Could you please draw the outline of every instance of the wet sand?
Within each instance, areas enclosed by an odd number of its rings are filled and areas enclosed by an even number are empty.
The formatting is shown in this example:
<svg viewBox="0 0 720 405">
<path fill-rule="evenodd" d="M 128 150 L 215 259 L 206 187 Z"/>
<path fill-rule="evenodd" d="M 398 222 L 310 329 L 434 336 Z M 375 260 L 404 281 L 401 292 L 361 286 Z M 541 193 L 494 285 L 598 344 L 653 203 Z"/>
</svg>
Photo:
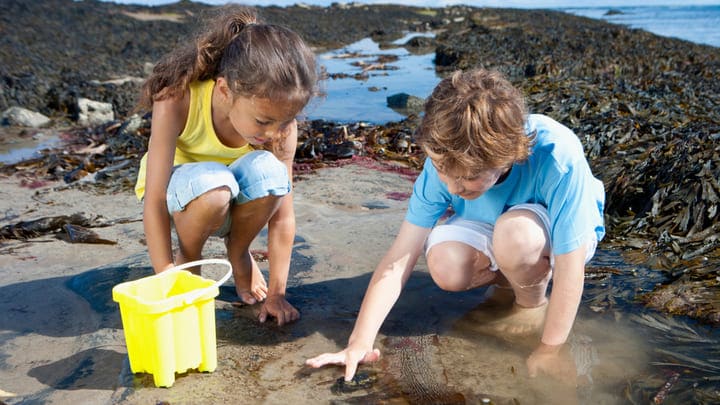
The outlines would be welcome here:
<svg viewBox="0 0 720 405">
<path fill-rule="evenodd" d="M 281 328 L 256 322 L 257 307 L 235 307 L 230 303 L 236 300 L 231 282 L 223 286 L 216 302 L 218 349 L 218 369 L 212 373 L 189 372 L 178 376 L 172 388 L 155 388 L 150 374 L 130 374 L 118 305 L 110 298 L 113 285 L 152 274 L 142 238 L 141 208 L 131 194 L 97 195 L 89 191 L 20 188 L 14 178 L 0 180 L 0 206 L 8 221 L 79 212 L 96 213 L 109 219 L 136 218 L 136 222 L 95 229 L 102 238 L 118 241 L 116 245 L 75 245 L 50 237 L 41 237 L 28 242 L 4 241 L 0 258 L 0 311 L 4 314 L 0 327 L 0 398 L 7 403 L 168 403 L 172 404 L 263 403 L 287 403 L 303 397 L 309 403 L 422 403 L 424 398 L 445 398 L 441 402 L 455 402 L 459 398 L 473 404 L 490 397 L 496 403 L 597 403 L 621 403 L 624 386 L 644 373 L 648 363 L 648 348 L 623 315 L 610 318 L 582 309 L 572 337 L 580 368 L 591 377 L 592 382 L 576 387 L 541 377 L 529 379 L 524 363 L 536 340 L 513 340 L 483 332 L 482 324 L 497 316 L 483 307 L 485 290 L 449 294 L 436 288 L 421 262 L 376 340 L 384 358 L 377 363 L 360 367 L 377 380 L 367 388 L 348 393 L 333 393 L 333 387 L 343 371 L 335 366 L 313 371 L 303 366 L 304 360 L 322 352 L 342 349 L 351 330 L 371 272 L 399 226 L 407 202 L 394 199 L 397 191 L 411 191 L 411 180 L 400 175 L 352 164 L 343 167 L 323 169 L 302 179 L 295 184 L 298 229 L 288 291 L 289 300 L 301 311 L 302 320 Z M 219 239 L 207 245 L 206 257 L 222 257 L 223 249 Z M 221 269 L 208 268 L 205 277 L 221 278 Z M 261 234 L 254 246 L 263 250 L 265 241 Z"/>
</svg>

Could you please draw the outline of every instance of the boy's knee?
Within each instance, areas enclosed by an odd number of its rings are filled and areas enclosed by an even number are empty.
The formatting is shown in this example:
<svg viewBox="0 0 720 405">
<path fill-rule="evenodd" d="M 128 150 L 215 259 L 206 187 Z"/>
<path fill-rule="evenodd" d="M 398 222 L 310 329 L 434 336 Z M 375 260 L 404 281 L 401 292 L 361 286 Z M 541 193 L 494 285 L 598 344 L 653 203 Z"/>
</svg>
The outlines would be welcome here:
<svg viewBox="0 0 720 405">
<path fill-rule="evenodd" d="M 430 272 L 432 278 L 435 284 L 441 289 L 445 291 L 455 292 L 458 291 L 464 291 L 466 288 L 463 287 L 463 283 L 458 282 L 457 278 L 454 272 L 449 271 L 449 269 L 444 269 L 444 271 L 440 270 Z"/>
<path fill-rule="evenodd" d="M 493 236 L 494 256 L 500 268 L 511 268 L 529 264 L 536 261 L 540 256 L 549 255 L 549 241 L 548 236 L 540 219 L 532 212 L 525 210 L 508 211 L 497 219 Z"/>
<path fill-rule="evenodd" d="M 463 247 L 457 242 L 443 242 L 432 247 L 428 252 L 426 256 L 426 260 L 430 274 L 436 284 L 442 289 L 448 291 L 463 291 L 467 289 L 468 277 L 467 273 L 473 271 L 473 263 L 471 252 L 467 252 L 465 248 L 473 249 L 469 246 Z"/>
</svg>

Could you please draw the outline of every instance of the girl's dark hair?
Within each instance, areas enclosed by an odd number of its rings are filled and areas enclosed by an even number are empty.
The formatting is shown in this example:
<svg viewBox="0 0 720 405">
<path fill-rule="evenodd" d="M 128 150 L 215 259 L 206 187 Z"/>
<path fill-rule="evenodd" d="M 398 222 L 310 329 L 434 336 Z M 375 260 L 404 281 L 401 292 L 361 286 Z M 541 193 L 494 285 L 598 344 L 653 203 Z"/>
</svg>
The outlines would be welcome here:
<svg viewBox="0 0 720 405">
<path fill-rule="evenodd" d="M 195 41 L 168 54 L 157 64 L 143 86 L 139 108 L 151 109 L 153 102 L 181 95 L 192 82 L 224 77 L 235 95 L 252 96 L 273 99 L 288 99 L 306 104 L 316 92 L 317 76 L 315 56 L 312 51 L 296 33 L 282 26 L 261 23 L 253 9 L 237 5 L 229 5 L 216 8 L 205 24 L 206 29 L 198 35 Z"/>
</svg>

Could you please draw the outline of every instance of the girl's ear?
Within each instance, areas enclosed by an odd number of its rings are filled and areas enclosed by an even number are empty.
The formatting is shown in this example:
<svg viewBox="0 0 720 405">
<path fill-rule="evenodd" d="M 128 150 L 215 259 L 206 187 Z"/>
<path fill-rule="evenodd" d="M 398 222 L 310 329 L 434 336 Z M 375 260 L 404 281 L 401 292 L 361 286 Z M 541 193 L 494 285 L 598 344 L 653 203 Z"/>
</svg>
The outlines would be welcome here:
<svg viewBox="0 0 720 405">
<path fill-rule="evenodd" d="M 231 89 L 229 87 L 227 80 L 223 77 L 218 77 L 216 80 L 216 86 L 218 90 L 224 101 L 232 102 L 233 96 Z"/>
</svg>

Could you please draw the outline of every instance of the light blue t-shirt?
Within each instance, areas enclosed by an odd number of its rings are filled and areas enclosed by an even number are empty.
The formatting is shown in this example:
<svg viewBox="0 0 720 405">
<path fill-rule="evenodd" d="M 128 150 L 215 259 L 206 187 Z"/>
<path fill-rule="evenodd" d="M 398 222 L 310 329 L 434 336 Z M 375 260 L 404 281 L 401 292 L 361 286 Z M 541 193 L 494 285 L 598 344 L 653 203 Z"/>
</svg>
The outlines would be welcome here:
<svg viewBox="0 0 720 405">
<path fill-rule="evenodd" d="M 538 203 L 549 209 L 550 232 L 553 254 L 558 255 L 573 251 L 589 240 L 593 233 L 599 242 L 605 234 L 603 211 L 605 195 L 603 183 L 594 177 L 585 157 L 582 146 L 577 137 L 569 128 L 544 115 L 534 114 L 528 117 L 526 128 L 528 135 L 535 130 L 536 136 L 530 157 L 525 162 L 514 164 L 505 180 L 495 185 L 475 200 L 465 200 L 448 192 L 447 186 L 439 179 L 437 172 L 430 160 L 426 159 L 423 170 L 415 183 L 405 220 L 418 226 L 428 228 L 433 227 L 450 206 L 460 218 L 494 225 L 499 216 L 513 206 L 523 203 Z"/>
</svg>

